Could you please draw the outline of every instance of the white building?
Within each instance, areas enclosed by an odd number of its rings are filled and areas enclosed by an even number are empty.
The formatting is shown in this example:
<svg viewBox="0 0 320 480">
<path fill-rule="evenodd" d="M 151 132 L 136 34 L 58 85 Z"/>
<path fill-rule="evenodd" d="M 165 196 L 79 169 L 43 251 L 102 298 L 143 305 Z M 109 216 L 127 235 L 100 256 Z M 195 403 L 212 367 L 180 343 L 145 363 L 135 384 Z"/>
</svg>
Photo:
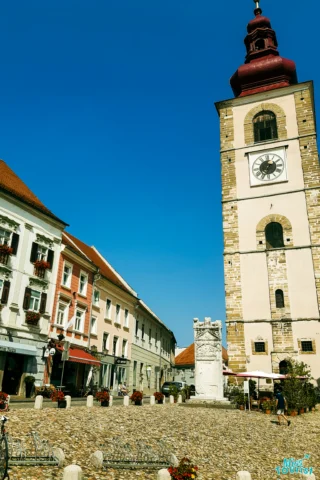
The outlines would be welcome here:
<svg viewBox="0 0 320 480">
<path fill-rule="evenodd" d="M 23 394 L 25 386 L 24 379 L 26 375 L 32 375 L 42 384 L 44 368 L 44 348 L 47 343 L 49 323 L 52 311 L 59 258 L 62 232 L 66 224 L 49 211 L 13 171 L 8 167 L 4 161 L 0 161 L 0 295 L 1 301 L 0 322 L 0 388 L 8 394 Z"/>
</svg>

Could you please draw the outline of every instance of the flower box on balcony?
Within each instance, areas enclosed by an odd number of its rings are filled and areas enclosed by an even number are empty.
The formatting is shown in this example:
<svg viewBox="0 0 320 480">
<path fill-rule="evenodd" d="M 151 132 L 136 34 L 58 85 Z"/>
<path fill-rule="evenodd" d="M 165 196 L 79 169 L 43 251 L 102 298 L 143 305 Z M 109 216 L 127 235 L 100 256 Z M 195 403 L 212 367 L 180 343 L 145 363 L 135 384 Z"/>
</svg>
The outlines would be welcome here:
<svg viewBox="0 0 320 480">
<path fill-rule="evenodd" d="M 0 244 L 0 263 L 4 265 L 7 265 L 9 257 L 12 255 L 13 249 L 7 245 L 5 244 Z"/>
<path fill-rule="evenodd" d="M 41 316 L 39 312 L 27 311 L 26 314 L 25 320 L 27 324 L 37 326 Z"/>
<path fill-rule="evenodd" d="M 50 268 L 50 263 L 46 261 L 42 260 L 37 260 L 39 261 L 34 262 L 34 268 L 35 266 L 34 274 L 40 278 L 44 278 L 45 275 L 45 271 Z"/>
</svg>

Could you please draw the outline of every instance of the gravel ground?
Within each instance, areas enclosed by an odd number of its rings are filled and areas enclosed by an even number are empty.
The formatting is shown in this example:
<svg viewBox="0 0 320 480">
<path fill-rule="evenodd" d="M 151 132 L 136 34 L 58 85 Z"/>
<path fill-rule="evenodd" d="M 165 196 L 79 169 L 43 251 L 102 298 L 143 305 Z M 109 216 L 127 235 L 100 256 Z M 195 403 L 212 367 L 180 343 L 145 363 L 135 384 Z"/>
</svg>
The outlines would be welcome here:
<svg viewBox="0 0 320 480">
<path fill-rule="evenodd" d="M 12 409 L 9 413 L 8 431 L 13 436 L 21 439 L 32 430 L 37 431 L 54 446 L 62 448 L 66 456 L 66 466 L 75 463 L 82 467 L 85 480 L 129 480 L 138 478 L 155 480 L 156 476 L 154 472 L 108 470 L 100 471 L 91 466 L 89 459 L 90 454 L 100 449 L 102 444 L 107 445 L 111 439 L 119 436 L 124 441 L 135 444 L 137 439 L 142 439 L 147 444 L 159 449 L 159 439 L 165 441 L 171 451 L 180 459 L 187 455 L 199 468 L 198 480 L 235 480 L 237 470 L 246 470 L 250 472 L 253 480 L 299 479 L 299 474 L 276 475 L 275 467 L 282 465 L 284 458 L 292 457 L 298 460 L 309 454 L 311 459 L 304 461 L 304 467 L 313 467 L 316 479 L 320 478 L 320 411 L 291 418 L 292 422 L 290 427 L 276 425 L 276 416 L 254 412 L 244 412 L 237 410 L 223 410 L 203 408 L 184 408 L 177 405 L 159 405 L 138 407 L 131 404 L 129 407 L 117 406 L 106 408 L 96 406 L 89 410 L 85 407 L 74 407 L 70 410 L 58 409 L 44 409 L 40 411 L 32 409 L 16 410 Z M 10 471 L 10 480 L 31 480 L 62 479 L 63 469 L 50 467 L 12 467 Z"/>
</svg>

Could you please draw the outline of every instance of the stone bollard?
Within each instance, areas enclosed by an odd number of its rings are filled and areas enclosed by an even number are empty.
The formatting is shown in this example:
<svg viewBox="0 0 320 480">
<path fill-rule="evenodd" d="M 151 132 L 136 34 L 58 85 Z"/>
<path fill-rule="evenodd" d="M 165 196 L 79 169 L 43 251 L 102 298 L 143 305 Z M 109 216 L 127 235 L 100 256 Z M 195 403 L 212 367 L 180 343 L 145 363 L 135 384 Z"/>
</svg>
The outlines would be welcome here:
<svg viewBox="0 0 320 480">
<path fill-rule="evenodd" d="M 65 456 L 63 450 L 61 448 L 53 447 L 52 449 L 53 455 L 57 458 L 59 462 L 58 466 L 61 467 L 65 464 Z"/>
<path fill-rule="evenodd" d="M 109 406 L 110 408 L 113 404 L 113 397 L 111 394 L 109 397 Z"/>
<path fill-rule="evenodd" d="M 81 467 L 77 465 L 71 465 L 65 468 L 64 469 L 63 476 L 63 480 L 83 480 L 83 473 Z"/>
<path fill-rule="evenodd" d="M 127 395 L 123 397 L 123 405 L 125 406 L 129 406 L 129 395 L 128 397 Z"/>
<path fill-rule="evenodd" d="M 91 408 L 92 406 L 93 408 L 93 397 L 92 395 L 88 395 L 87 400 L 87 407 Z"/>
<path fill-rule="evenodd" d="M 312 474 L 304 474 L 304 473 L 300 475 L 300 480 L 316 480 L 315 474 L 311 473 Z"/>
<path fill-rule="evenodd" d="M 174 404 L 174 396 L 172 395 L 170 395 L 169 399 L 169 403 L 172 404 Z"/>
<path fill-rule="evenodd" d="M 159 471 L 158 470 L 157 479 L 158 480 L 170 480 L 171 478 L 171 476 L 167 469 L 163 469 Z"/>
<path fill-rule="evenodd" d="M 163 404 L 167 403 L 166 402 L 166 397 L 164 395 L 163 400 Z"/>
<path fill-rule="evenodd" d="M 35 401 L 34 408 L 37 409 L 42 409 L 43 403 L 43 396 L 39 395 L 37 395 L 35 399 Z"/>
<path fill-rule="evenodd" d="M 68 396 L 65 396 L 66 403 L 66 407 L 67 409 L 71 408 L 71 396 L 67 395 Z"/>
<path fill-rule="evenodd" d="M 179 465 L 179 461 L 175 455 L 174 454 L 170 454 L 169 460 L 171 465 L 171 466 L 176 467 L 180 466 Z"/>
<path fill-rule="evenodd" d="M 249 472 L 245 471 L 239 471 L 241 472 L 237 472 L 236 479 L 237 480 L 251 480 L 251 474 Z"/>
<path fill-rule="evenodd" d="M 178 398 L 177 404 L 178 402 L 178 404 L 182 403 L 182 395 L 179 395 Z"/>
<path fill-rule="evenodd" d="M 151 395 L 150 398 L 150 405 L 155 405 L 155 399 L 154 395 Z"/>
<path fill-rule="evenodd" d="M 101 451 L 96 451 L 90 456 L 90 460 L 93 466 L 97 468 L 102 469 L 103 465 L 103 452 Z"/>
</svg>

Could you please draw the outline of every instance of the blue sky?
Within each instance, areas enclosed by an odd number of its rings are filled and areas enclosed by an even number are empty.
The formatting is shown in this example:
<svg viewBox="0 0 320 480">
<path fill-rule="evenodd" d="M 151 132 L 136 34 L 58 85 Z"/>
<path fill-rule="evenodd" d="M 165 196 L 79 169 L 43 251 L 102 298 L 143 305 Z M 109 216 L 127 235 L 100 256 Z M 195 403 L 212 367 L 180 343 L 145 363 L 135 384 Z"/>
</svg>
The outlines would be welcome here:
<svg viewBox="0 0 320 480">
<path fill-rule="evenodd" d="M 153 2 L 145 0 L 90 0 L 57 0 L 53 2 L 16 0 L 2 3 L 0 10 L 0 68 L 0 155 L 54 213 L 70 224 L 69 231 L 90 245 L 95 245 L 165 323 L 174 331 L 179 345 L 186 346 L 193 341 L 192 318 L 210 316 L 221 321 L 225 319 L 219 144 L 219 121 L 213 102 L 233 97 L 228 79 L 244 60 L 245 50 L 243 43 L 246 25 L 253 16 L 254 3 L 250 0 L 221 2 L 184 0 Z M 264 0 L 261 5 L 276 31 L 281 55 L 296 61 L 299 81 L 314 79 L 317 101 L 320 72 L 314 57 L 319 6 L 314 2 L 312 10 L 303 8 L 297 0 L 288 3 Z"/>
</svg>

